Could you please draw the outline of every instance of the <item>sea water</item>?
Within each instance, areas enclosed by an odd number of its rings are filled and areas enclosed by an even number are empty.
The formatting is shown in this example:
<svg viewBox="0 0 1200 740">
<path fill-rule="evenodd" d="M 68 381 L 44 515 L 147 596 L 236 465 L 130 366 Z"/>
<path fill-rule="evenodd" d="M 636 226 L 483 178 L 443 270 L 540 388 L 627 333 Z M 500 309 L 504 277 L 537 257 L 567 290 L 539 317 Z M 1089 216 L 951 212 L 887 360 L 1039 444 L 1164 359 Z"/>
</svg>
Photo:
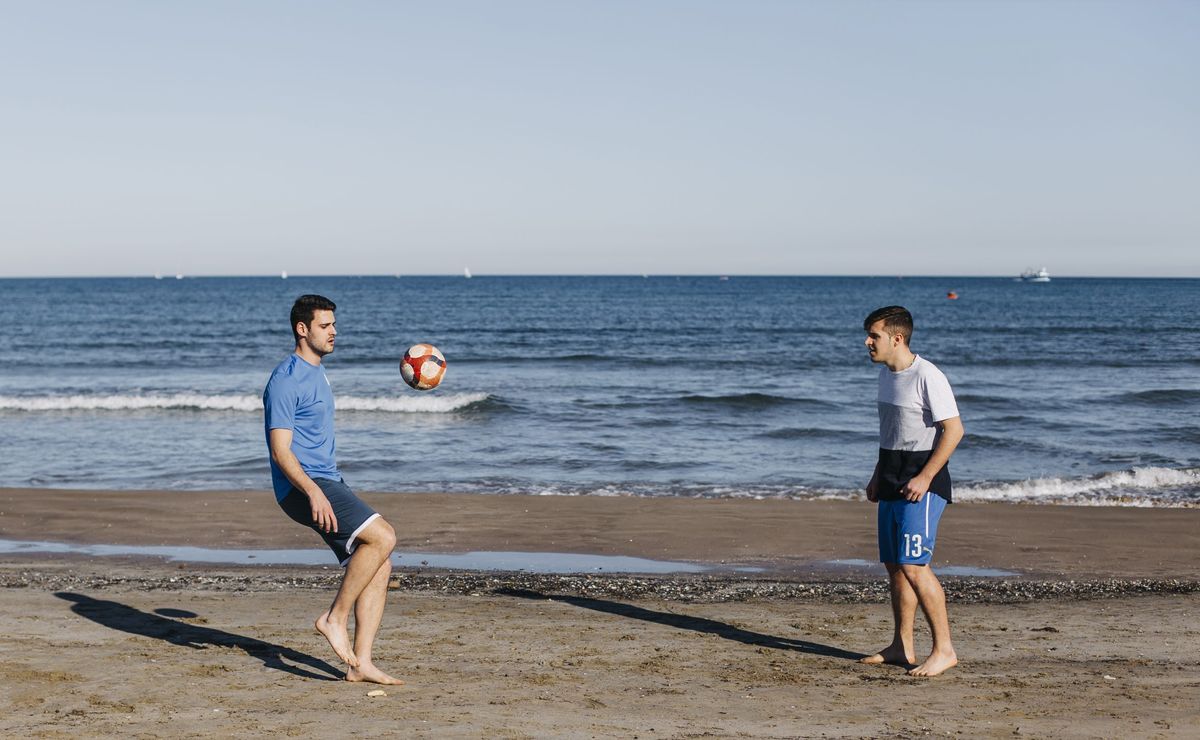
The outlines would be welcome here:
<svg viewBox="0 0 1200 740">
<path fill-rule="evenodd" d="M 914 350 L 943 369 L 956 391 L 967 435 L 951 463 L 957 499 L 1142 506 L 1200 506 L 1200 333 L 1195 329 L 1200 280 L 1065 279 L 1035 285 L 1004 278 L 790 277 L 302 277 L 264 278 L 0 279 L 7 320 L 0 348 L 0 435 L 4 486 L 189 490 L 270 488 L 260 397 L 271 370 L 294 347 L 287 316 L 294 297 L 315 291 L 338 302 L 338 349 L 324 361 L 337 398 L 337 459 L 347 481 L 358 490 L 719 497 L 856 498 L 870 475 L 877 449 L 876 377 L 863 345 L 862 317 L 878 306 L 903 303 L 915 314 Z M 397 369 L 404 349 L 416 342 L 434 342 L 448 357 L 443 386 L 424 394 L 405 387 Z"/>
</svg>

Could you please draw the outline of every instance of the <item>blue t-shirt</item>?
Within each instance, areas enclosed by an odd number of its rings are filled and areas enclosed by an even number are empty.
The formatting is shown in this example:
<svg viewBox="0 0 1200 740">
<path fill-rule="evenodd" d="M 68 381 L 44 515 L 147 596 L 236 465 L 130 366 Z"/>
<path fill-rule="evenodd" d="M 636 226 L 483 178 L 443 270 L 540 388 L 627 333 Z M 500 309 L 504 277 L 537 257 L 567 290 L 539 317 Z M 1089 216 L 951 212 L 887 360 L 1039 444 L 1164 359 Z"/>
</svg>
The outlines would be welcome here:
<svg viewBox="0 0 1200 740">
<path fill-rule="evenodd" d="M 336 465 L 334 430 L 334 397 L 328 380 L 321 365 L 312 365 L 294 353 L 275 368 L 263 393 L 265 429 L 270 460 L 270 429 L 289 429 L 293 431 L 291 450 L 309 478 L 326 478 L 338 481 L 341 477 Z M 271 460 L 272 481 L 277 500 L 283 500 L 293 486 L 275 462 Z"/>
</svg>

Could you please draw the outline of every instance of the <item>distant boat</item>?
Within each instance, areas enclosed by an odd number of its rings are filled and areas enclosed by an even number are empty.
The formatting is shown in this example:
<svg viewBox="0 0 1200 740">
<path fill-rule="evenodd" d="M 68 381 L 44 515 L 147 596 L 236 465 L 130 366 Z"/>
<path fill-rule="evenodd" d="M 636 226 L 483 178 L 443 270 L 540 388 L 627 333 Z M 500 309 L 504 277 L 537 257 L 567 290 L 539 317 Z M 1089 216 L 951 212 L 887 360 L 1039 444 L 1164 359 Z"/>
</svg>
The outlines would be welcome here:
<svg viewBox="0 0 1200 740">
<path fill-rule="evenodd" d="M 1022 272 L 1019 279 L 1024 282 L 1050 282 L 1051 278 L 1046 268 L 1043 267 L 1036 271 L 1030 268 Z"/>
<path fill-rule="evenodd" d="M 184 275 L 181 273 L 177 273 L 176 275 L 176 279 L 179 280 L 180 280 L 184 279 Z"/>
<path fill-rule="evenodd" d="M 952 300 L 957 300 L 959 296 L 956 291 L 948 291 L 947 295 L 947 299 Z"/>
<path fill-rule="evenodd" d="M 281 279 L 285 279 L 284 280 L 288 279 L 288 274 L 286 270 L 281 272 Z"/>
<path fill-rule="evenodd" d="M 469 269 L 465 267 L 464 270 L 464 274 L 465 278 L 469 279 L 473 277 Z"/>
<path fill-rule="evenodd" d="M 154 279 L 159 280 L 163 279 L 163 275 L 160 273 L 155 273 L 154 275 Z"/>
</svg>

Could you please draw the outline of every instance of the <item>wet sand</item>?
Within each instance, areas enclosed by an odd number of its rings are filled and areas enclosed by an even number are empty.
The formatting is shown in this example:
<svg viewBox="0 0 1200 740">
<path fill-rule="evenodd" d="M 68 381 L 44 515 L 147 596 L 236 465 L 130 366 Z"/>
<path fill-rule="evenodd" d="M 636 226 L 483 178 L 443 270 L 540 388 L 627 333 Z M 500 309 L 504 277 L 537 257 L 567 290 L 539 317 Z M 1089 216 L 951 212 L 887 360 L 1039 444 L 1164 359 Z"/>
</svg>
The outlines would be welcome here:
<svg viewBox="0 0 1200 740">
<path fill-rule="evenodd" d="M 890 615 L 877 573 L 828 567 L 830 559 L 873 559 L 873 507 L 853 502 L 713 501 L 412 494 L 365 494 L 398 527 L 400 553 L 502 550 L 630 555 L 655 559 L 767 566 L 765 573 L 691 576 L 547 576 L 398 570 L 376 652 L 377 662 L 409 682 L 372 699 L 369 685 L 349 684 L 310 621 L 328 605 L 339 570 L 320 567 L 216 567 L 142 559 L 10 554 L 0 568 L 0 736 L 328 736 L 331 726 L 355 734 L 411 736 L 580 737 L 1047 736 L 1196 736 L 1200 731 L 1200 592 L 1194 570 L 1200 551 L 1200 511 L 955 504 L 946 515 L 937 563 L 1020 571 L 1021 577 L 946 579 L 960 666 L 933 680 L 910 679 L 899 667 L 863 667 L 854 660 L 890 639 Z M 80 492 L 0 489 L 0 539 L 90 543 L 306 548 L 320 543 L 279 514 L 269 493 Z M 927 630 L 918 626 L 918 650 L 928 650 Z"/>
<path fill-rule="evenodd" d="M 782 574 L 807 575 L 827 561 L 843 559 L 877 560 L 874 506 L 865 502 L 825 501 L 654 499 L 619 497 L 514 496 L 412 493 L 365 493 L 361 495 L 397 527 L 398 552 L 526 551 L 623 555 L 654 559 L 766 566 Z M 993 504 L 953 504 L 946 512 L 937 545 L 936 564 L 1006 569 L 1031 575 L 1079 578 L 1168 578 L 1192 575 L 1200 545 L 1200 509 L 1103 508 Z M 314 534 L 284 518 L 269 492 L 136 492 L 0 489 L 0 539 L 142 545 L 184 545 L 219 548 L 323 548 Z"/>
</svg>

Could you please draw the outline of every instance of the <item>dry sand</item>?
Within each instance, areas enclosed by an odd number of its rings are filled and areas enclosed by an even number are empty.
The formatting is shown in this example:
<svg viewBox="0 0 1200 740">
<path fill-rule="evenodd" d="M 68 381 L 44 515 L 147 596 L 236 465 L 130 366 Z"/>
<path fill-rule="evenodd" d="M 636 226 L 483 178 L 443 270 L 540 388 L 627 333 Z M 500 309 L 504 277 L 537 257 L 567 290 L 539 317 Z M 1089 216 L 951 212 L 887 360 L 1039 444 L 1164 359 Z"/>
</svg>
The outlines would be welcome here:
<svg viewBox="0 0 1200 740">
<path fill-rule="evenodd" d="M 961 666 L 934 680 L 910 679 L 900 668 L 860 666 L 854 659 L 890 639 L 890 614 L 876 575 L 829 569 L 828 559 L 873 557 L 872 506 L 845 502 L 715 501 L 385 494 L 365 496 L 398 526 L 401 551 L 516 550 L 634 555 L 661 559 L 765 565 L 764 574 L 645 578 L 400 572 L 377 644 L 376 661 L 409 682 L 368 698 L 372 686 L 348 683 L 310 622 L 330 601 L 337 568 L 211 567 L 116 558 L 9 555 L 0 572 L 0 736 L 258 736 L 575 737 L 1066 736 L 1200 736 L 1200 589 L 1194 571 L 1200 551 L 1200 511 L 956 504 L 946 514 L 937 563 L 1018 570 L 1023 576 L 1003 579 L 946 579 Z M 198 545 L 208 547 L 316 547 L 315 537 L 281 517 L 268 492 L 141 493 L 0 490 L 0 538 L 91 543 Z M 929 648 L 922 624 L 917 647 Z"/>
</svg>

